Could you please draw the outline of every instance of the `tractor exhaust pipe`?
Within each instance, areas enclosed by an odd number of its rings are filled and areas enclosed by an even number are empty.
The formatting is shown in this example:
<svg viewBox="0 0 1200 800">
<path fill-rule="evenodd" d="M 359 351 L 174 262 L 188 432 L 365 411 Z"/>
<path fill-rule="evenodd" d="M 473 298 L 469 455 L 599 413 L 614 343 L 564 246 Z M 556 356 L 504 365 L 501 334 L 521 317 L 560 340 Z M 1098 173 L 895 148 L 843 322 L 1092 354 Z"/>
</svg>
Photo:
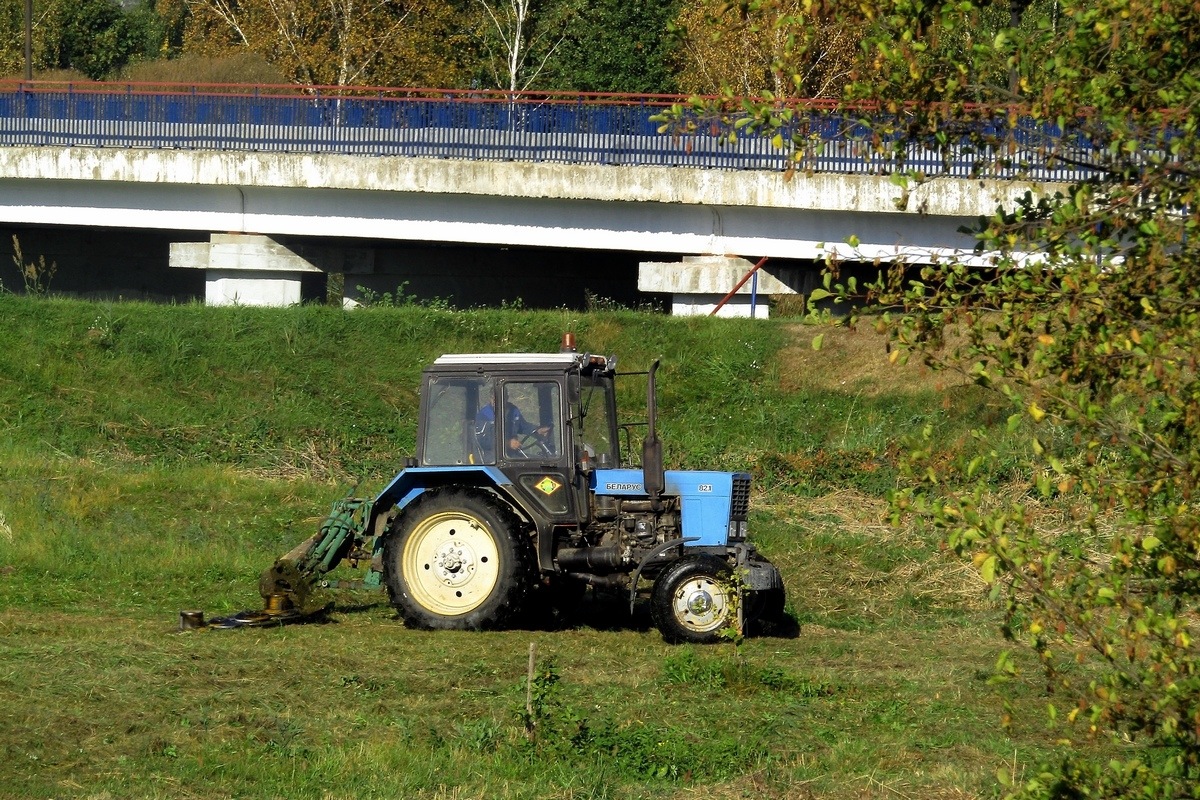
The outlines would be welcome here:
<svg viewBox="0 0 1200 800">
<path fill-rule="evenodd" d="M 555 563 L 563 570 L 570 573 L 579 572 L 602 574 L 620 571 L 623 566 L 622 549 L 611 545 L 592 547 L 575 548 L 563 547 L 558 549 L 555 553 Z"/>
<path fill-rule="evenodd" d="M 651 365 L 648 375 L 648 395 L 647 399 L 648 431 L 643 443 L 642 463 L 644 488 L 649 497 L 651 510 L 655 513 L 661 513 L 663 505 L 661 499 L 665 489 L 662 443 L 656 432 L 656 372 L 661 362 L 656 359 Z"/>
</svg>

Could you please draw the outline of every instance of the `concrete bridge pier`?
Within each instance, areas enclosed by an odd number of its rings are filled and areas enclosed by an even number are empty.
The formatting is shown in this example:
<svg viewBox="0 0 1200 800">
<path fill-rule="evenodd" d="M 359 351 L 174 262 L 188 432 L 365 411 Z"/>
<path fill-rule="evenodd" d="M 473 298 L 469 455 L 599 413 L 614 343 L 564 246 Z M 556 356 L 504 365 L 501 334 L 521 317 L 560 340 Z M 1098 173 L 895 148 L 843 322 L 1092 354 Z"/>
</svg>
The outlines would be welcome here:
<svg viewBox="0 0 1200 800">
<path fill-rule="evenodd" d="M 742 257 L 717 255 L 685 256 L 682 262 L 643 262 L 639 264 L 638 289 L 644 292 L 672 294 L 672 316 L 701 316 L 711 314 L 720 302 L 754 267 L 754 263 Z M 750 280 L 746 281 L 718 312 L 716 316 L 769 318 L 770 295 L 803 294 L 813 288 L 818 274 L 816 270 L 786 269 L 771 266 L 768 262 Z"/>
<path fill-rule="evenodd" d="M 171 243 L 168 265 L 177 268 L 206 270 L 206 305 L 287 306 L 323 296 L 325 273 L 364 274 L 374 271 L 374 250 L 292 244 L 264 235 L 232 233 L 213 233 L 209 242 Z"/>
</svg>

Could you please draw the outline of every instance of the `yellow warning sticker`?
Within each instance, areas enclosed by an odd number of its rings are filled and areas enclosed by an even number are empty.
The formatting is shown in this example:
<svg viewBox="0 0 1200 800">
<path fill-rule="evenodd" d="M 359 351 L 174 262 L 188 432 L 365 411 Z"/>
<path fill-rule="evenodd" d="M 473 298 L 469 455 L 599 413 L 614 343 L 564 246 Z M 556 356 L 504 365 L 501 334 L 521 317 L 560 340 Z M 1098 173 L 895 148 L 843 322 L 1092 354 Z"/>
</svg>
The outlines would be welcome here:
<svg viewBox="0 0 1200 800">
<path fill-rule="evenodd" d="M 551 495 L 561 487 L 561 484 L 550 477 L 546 476 L 542 480 L 535 484 L 535 488 L 547 495 Z"/>
</svg>

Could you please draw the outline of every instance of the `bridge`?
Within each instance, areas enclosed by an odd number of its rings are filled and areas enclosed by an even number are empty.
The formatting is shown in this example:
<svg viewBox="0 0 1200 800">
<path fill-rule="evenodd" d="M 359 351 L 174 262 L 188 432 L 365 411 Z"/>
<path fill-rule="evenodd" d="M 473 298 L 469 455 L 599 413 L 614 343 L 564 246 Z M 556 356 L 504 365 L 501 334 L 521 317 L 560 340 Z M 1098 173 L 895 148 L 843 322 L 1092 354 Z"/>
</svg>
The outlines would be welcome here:
<svg viewBox="0 0 1200 800">
<path fill-rule="evenodd" d="M 902 192 L 870 135 L 896 121 L 877 111 L 852 114 L 816 103 L 804 104 L 777 141 L 731 124 L 736 114 L 695 113 L 677 97 L 543 94 L 319 87 L 162 86 L 126 84 L 0 84 L 0 224 L 154 230 L 194 234 L 170 246 L 170 265 L 205 270 L 208 302 L 297 303 L 305 273 L 344 272 L 368 280 L 387 271 L 376 256 L 379 242 L 442 243 L 648 253 L 663 259 L 642 264 L 638 288 L 675 295 L 677 312 L 707 311 L 747 271 L 748 259 L 769 258 L 764 271 L 734 302 L 745 312 L 760 294 L 804 292 L 816 273 L 812 266 L 830 256 L 849 263 L 923 262 L 950 257 L 986 264 L 960 227 L 1026 191 L 1041 193 L 1086 175 L 1090 152 L 1078 136 L 1003 115 L 987 122 L 1005 145 L 1002 155 L 962 150 L 950 160 L 931 146 L 908 145 L 903 162 L 926 178 Z M 662 115 L 674 106 L 682 122 L 674 129 Z"/>
</svg>

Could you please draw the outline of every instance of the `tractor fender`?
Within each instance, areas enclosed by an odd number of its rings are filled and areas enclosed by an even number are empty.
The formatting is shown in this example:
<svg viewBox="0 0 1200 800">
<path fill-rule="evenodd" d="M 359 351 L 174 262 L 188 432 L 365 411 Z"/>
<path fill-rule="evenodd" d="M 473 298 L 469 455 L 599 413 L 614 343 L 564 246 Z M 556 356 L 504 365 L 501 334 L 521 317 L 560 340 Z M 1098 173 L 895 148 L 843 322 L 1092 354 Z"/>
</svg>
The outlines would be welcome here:
<svg viewBox="0 0 1200 800">
<path fill-rule="evenodd" d="M 511 507 L 514 513 L 524 521 L 534 524 L 538 530 L 539 548 L 541 540 L 549 541 L 540 516 L 527 506 L 513 489 L 512 481 L 502 472 L 493 466 L 474 466 L 426 467 L 413 467 L 402 469 L 374 500 L 371 519 L 366 529 L 381 532 L 386 526 L 386 519 L 394 509 L 402 510 L 423 494 L 432 490 L 448 487 L 471 487 L 489 490 Z M 544 561 L 539 551 L 539 562 Z M 538 563 L 544 569 L 546 564 Z"/>
<path fill-rule="evenodd" d="M 752 544 L 743 541 L 734 547 L 735 560 L 738 567 L 744 570 L 743 581 L 746 590 L 763 592 L 767 591 L 780 590 L 784 588 L 781 574 L 776 566 L 760 554 Z"/>
</svg>

